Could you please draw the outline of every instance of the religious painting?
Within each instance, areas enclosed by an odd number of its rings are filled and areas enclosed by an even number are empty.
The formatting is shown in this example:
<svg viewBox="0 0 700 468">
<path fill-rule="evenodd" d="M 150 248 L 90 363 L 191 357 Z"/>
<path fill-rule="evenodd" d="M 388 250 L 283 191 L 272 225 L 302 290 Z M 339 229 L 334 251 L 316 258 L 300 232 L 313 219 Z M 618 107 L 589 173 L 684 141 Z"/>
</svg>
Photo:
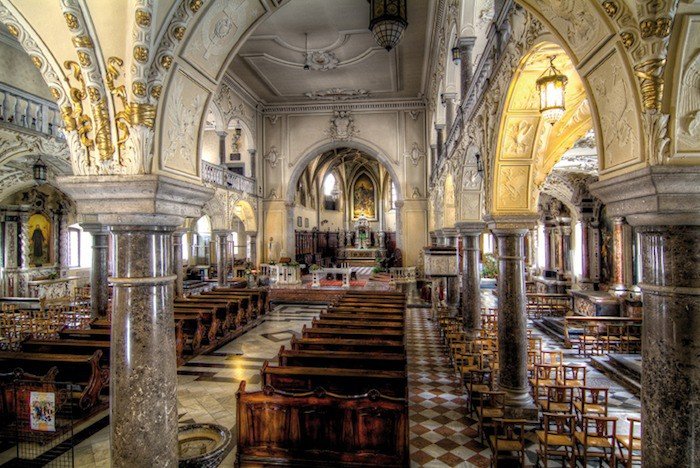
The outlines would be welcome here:
<svg viewBox="0 0 700 468">
<path fill-rule="evenodd" d="M 51 228 L 51 223 L 47 216 L 40 213 L 36 213 L 29 218 L 28 225 L 29 229 L 30 263 L 31 266 L 42 266 L 50 263 L 50 250 Z"/>
<path fill-rule="evenodd" d="M 55 425 L 56 407 L 55 394 L 51 392 L 30 392 L 30 428 L 35 431 L 48 431 L 52 432 L 56 430 Z"/>
<path fill-rule="evenodd" d="M 357 219 L 363 216 L 366 218 L 371 220 L 376 219 L 376 191 L 374 182 L 372 180 L 367 174 L 364 173 L 355 179 L 352 192 L 353 210 L 353 219 Z"/>
</svg>

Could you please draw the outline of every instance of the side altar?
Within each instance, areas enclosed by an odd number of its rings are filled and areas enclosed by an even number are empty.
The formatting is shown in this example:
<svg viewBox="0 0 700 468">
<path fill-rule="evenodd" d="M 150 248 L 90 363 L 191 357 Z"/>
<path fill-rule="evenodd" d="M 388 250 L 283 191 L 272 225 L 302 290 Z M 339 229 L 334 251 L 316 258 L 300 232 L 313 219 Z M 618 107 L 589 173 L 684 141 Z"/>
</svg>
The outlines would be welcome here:
<svg viewBox="0 0 700 468">
<path fill-rule="evenodd" d="M 353 244 L 351 240 L 352 233 L 348 232 L 347 246 L 339 249 L 338 256 L 338 261 L 349 266 L 376 266 L 377 259 L 382 260 L 386 257 L 385 232 L 380 232 L 375 236 L 371 236 L 371 232 L 368 219 L 362 214 L 353 225 L 355 242 Z"/>
</svg>

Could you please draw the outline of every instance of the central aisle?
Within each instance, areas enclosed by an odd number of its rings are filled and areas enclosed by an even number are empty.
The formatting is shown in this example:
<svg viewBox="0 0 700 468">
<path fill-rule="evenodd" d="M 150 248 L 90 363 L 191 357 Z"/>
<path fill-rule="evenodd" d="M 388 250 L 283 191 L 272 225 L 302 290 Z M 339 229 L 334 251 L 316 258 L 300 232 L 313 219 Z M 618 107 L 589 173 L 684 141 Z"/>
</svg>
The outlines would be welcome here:
<svg viewBox="0 0 700 468">
<path fill-rule="evenodd" d="M 489 466 L 488 448 L 479 442 L 477 431 L 471 426 L 476 424 L 476 420 L 466 416 L 466 401 L 462 388 L 448 360 L 446 351 L 440 339 L 438 329 L 430 319 L 430 309 L 408 308 L 407 338 L 410 434 L 409 438 L 411 466 L 449 467 L 466 466 Z"/>
</svg>

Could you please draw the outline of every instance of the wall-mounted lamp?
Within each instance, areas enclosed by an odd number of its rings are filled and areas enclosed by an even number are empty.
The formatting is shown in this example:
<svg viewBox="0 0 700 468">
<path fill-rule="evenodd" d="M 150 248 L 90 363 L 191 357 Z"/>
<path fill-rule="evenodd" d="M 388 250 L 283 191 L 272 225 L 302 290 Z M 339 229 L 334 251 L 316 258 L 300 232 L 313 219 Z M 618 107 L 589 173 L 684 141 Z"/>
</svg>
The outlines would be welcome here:
<svg viewBox="0 0 700 468">
<path fill-rule="evenodd" d="M 484 167 L 483 162 L 479 153 L 476 153 L 475 156 L 477 172 L 482 176 L 483 176 L 484 172 Z"/>
<path fill-rule="evenodd" d="M 451 52 L 452 60 L 455 65 L 459 65 L 461 62 L 461 56 L 459 47 L 452 47 Z"/>
</svg>

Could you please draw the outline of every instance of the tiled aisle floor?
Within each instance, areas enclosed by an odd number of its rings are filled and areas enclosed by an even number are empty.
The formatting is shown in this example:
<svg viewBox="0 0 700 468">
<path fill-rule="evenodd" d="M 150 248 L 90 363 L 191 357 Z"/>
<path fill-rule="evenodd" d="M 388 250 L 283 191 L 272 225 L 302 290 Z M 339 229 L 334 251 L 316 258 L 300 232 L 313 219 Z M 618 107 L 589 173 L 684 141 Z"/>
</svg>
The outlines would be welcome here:
<svg viewBox="0 0 700 468">
<path fill-rule="evenodd" d="M 489 467 L 491 450 L 479 440 L 476 419 L 466 415 L 466 404 L 461 385 L 448 360 L 446 347 L 441 343 L 437 324 L 429 319 L 430 313 L 425 309 L 409 309 L 407 339 L 410 404 L 409 408 L 410 428 L 410 451 L 411 467 Z M 628 433 L 628 424 L 626 417 L 632 415 L 639 416 L 640 400 L 589 365 L 587 371 L 588 386 L 610 387 L 609 415 L 619 417 L 617 434 Z M 537 445 L 535 435 L 531 431 L 527 437 L 526 465 L 535 466 Z M 587 359 L 577 357 L 575 351 L 564 349 L 564 362 L 587 363 Z M 544 349 L 561 349 L 561 345 L 535 330 L 534 334 L 542 336 Z M 490 291 L 482 291 L 482 305 L 492 307 L 497 306 Z M 588 466 L 598 466 L 597 462 Z"/>
</svg>

